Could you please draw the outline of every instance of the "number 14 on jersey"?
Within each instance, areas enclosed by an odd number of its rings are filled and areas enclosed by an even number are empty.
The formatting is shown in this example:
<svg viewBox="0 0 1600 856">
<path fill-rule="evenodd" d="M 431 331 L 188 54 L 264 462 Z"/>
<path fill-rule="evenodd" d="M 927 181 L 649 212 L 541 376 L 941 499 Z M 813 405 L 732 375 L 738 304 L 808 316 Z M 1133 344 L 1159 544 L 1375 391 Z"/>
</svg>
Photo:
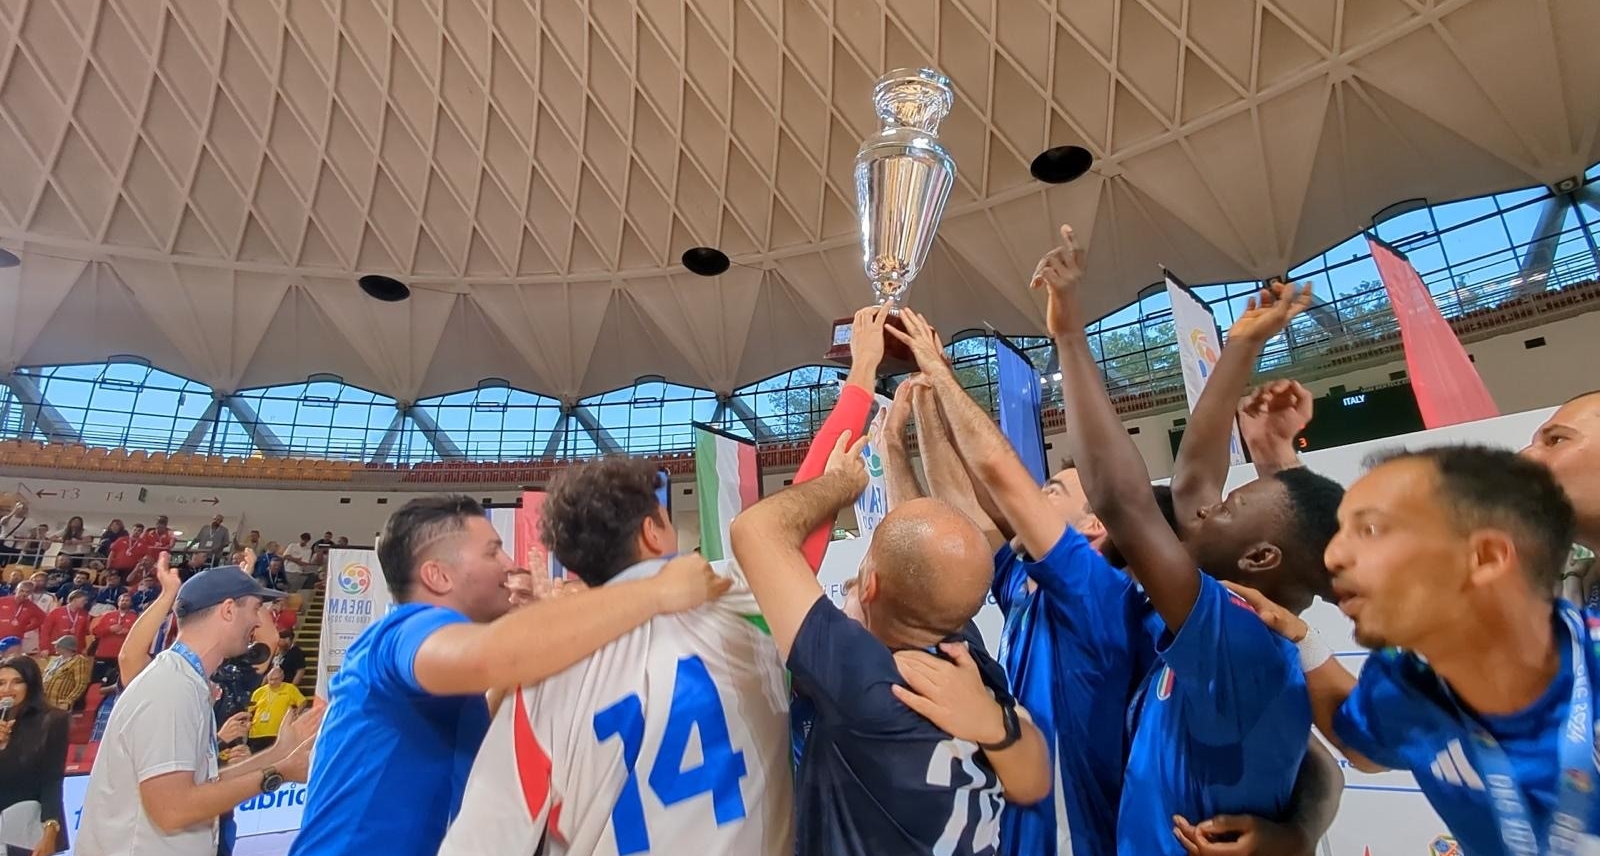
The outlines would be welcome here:
<svg viewBox="0 0 1600 856">
<path fill-rule="evenodd" d="M 743 753 L 732 748 L 727 721 L 717 690 L 703 661 L 697 656 L 687 656 L 678 661 L 671 702 L 660 748 L 647 777 L 648 787 L 664 806 L 671 806 L 701 794 L 710 793 L 715 820 L 718 826 L 744 819 L 746 812 L 739 784 L 747 772 Z M 593 716 L 593 726 L 597 739 L 603 742 L 614 737 L 621 739 L 627 777 L 610 819 L 620 855 L 648 853 L 652 848 L 636 769 L 645 734 L 645 714 L 640 696 L 631 694 Z M 697 730 L 703 758 L 697 767 L 682 769 L 692 730 Z"/>
</svg>

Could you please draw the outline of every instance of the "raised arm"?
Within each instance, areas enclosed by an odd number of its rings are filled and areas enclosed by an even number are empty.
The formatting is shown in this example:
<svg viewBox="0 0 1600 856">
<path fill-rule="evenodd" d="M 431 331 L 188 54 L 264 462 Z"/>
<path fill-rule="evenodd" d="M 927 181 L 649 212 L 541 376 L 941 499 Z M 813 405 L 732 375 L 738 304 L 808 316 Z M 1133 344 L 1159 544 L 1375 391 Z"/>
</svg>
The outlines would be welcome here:
<svg viewBox="0 0 1600 856">
<path fill-rule="evenodd" d="M 157 598 L 147 605 L 130 629 L 119 652 L 118 658 L 119 680 L 124 687 L 147 666 L 152 658 L 150 651 L 161 628 L 166 624 L 174 605 L 181 582 L 179 574 L 170 567 L 170 554 L 161 552 L 156 563 L 155 574 L 160 587 Z"/>
<path fill-rule="evenodd" d="M 920 452 L 932 495 L 964 513 L 976 522 L 995 550 L 1014 535 L 987 489 L 973 478 L 952 441 L 950 429 L 937 396 L 926 383 L 911 400 L 916 418 Z"/>
<path fill-rule="evenodd" d="M 926 384 L 914 376 L 896 387 L 892 406 L 886 416 L 879 442 L 883 452 L 888 509 L 892 510 L 903 503 L 925 496 L 912 465 L 905 433 L 912 413 L 913 394 Z"/>
<path fill-rule="evenodd" d="M 1146 465 L 1106 393 L 1099 368 L 1090 349 L 1076 293 L 1083 277 L 1083 251 L 1077 247 L 1070 226 L 1061 226 L 1063 245 L 1047 254 L 1039 264 L 1031 286 L 1048 288 L 1047 326 L 1059 356 L 1069 444 L 1088 501 L 1169 629 L 1175 633 L 1182 627 L 1199 594 L 1200 572 L 1157 507 Z"/>
<path fill-rule="evenodd" d="M 877 372 L 883 356 L 883 331 L 888 315 L 887 307 L 876 306 L 859 309 L 854 318 L 851 342 L 852 365 L 834 408 L 813 440 L 807 454 L 793 480 L 794 485 L 815 478 L 824 471 L 835 442 L 846 431 L 858 436 L 863 432 L 874 401 L 873 390 Z M 833 518 L 819 523 L 804 541 L 804 555 L 814 574 L 819 570 L 830 538 Z"/>
<path fill-rule="evenodd" d="M 1066 520 L 1046 502 L 1041 490 L 989 415 L 964 391 L 950 366 L 944 360 L 937 336 L 923 318 L 910 310 L 901 310 L 907 332 L 890 331 L 908 343 L 934 392 L 951 446 L 960 457 L 939 459 L 938 443 L 931 440 L 923 450 L 925 466 L 931 472 L 936 464 L 941 474 L 939 485 L 952 484 L 951 495 L 962 493 L 955 472 L 971 470 L 974 487 L 983 486 L 999 514 L 991 521 L 1005 520 L 1032 556 L 1042 556 L 1050 550 L 1066 529 Z"/>
<path fill-rule="evenodd" d="M 654 577 L 591 589 L 555 600 L 537 601 L 488 624 L 458 623 L 439 627 L 417 647 L 412 667 L 418 687 L 432 695 L 482 695 L 492 689 L 536 683 L 563 670 L 656 615 L 684 611 L 721 596 L 730 586 L 730 580 L 715 573 L 699 553 L 675 557 Z"/>
<path fill-rule="evenodd" d="M 1222 502 L 1222 487 L 1228 479 L 1228 441 L 1233 433 L 1233 416 L 1267 341 L 1282 332 L 1292 318 L 1311 305 L 1311 285 L 1297 292 L 1294 287 L 1276 281 L 1249 300 L 1244 312 L 1228 331 L 1228 339 L 1185 428 L 1177 459 L 1172 463 L 1172 503 L 1177 512 L 1179 526 L 1188 527 L 1195 523 L 1199 511 Z"/>
<path fill-rule="evenodd" d="M 807 533 L 837 515 L 839 510 L 853 502 L 867 486 L 867 475 L 860 455 L 865 442 L 850 443 L 851 435 L 847 432 L 836 440 L 825 471 L 820 477 L 795 485 L 765 499 L 738 515 L 729 527 L 733 552 L 759 605 L 781 656 L 787 663 L 795 638 L 808 612 L 824 594 L 801 548 Z"/>
<path fill-rule="evenodd" d="M 1239 410 L 1239 422 L 1243 441 L 1249 451 L 1259 478 L 1268 478 L 1283 470 L 1301 467 L 1296 446 L 1298 436 L 1311 421 L 1314 403 L 1311 392 L 1294 380 L 1276 380 L 1262 386 L 1249 396 Z"/>
</svg>

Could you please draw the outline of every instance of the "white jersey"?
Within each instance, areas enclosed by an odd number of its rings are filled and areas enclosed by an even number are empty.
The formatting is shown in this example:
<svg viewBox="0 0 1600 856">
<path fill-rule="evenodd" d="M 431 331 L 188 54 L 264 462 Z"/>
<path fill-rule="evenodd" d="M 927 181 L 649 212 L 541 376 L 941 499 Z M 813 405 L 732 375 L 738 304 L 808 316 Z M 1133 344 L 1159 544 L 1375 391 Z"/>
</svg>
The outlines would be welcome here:
<svg viewBox="0 0 1600 856">
<path fill-rule="evenodd" d="M 460 810 L 441 847 L 441 856 L 533 856 L 544 840 L 543 855 L 693 854 L 697 856 L 779 856 L 793 853 L 793 798 L 786 673 L 741 573 L 730 563 L 718 570 L 736 580 L 732 591 L 717 601 L 688 612 L 657 616 L 565 671 L 509 697 L 497 713 L 471 771 Z M 627 569 L 616 581 L 649 578 L 665 563 L 656 559 Z"/>
</svg>

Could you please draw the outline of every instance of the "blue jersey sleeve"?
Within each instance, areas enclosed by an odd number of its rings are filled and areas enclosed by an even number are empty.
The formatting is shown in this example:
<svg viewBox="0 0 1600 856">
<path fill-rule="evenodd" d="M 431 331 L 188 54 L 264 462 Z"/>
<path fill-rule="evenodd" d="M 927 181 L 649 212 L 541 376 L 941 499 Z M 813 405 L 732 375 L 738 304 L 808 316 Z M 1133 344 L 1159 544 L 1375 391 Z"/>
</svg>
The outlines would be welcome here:
<svg viewBox="0 0 1600 856">
<path fill-rule="evenodd" d="M 890 686 L 902 682 L 891 651 L 858 623 L 846 616 L 827 598 L 818 598 L 802 623 L 791 648 L 788 664 L 796 693 L 810 700 L 819 708 L 835 712 L 865 730 L 877 730 L 917 716 L 893 697 Z"/>
<path fill-rule="evenodd" d="M 374 641 L 372 653 L 374 663 L 373 674 L 381 681 L 402 694 L 427 695 L 418 682 L 415 673 L 415 657 L 426 639 L 442 627 L 452 624 L 470 622 L 467 617 L 450 609 L 431 606 L 421 606 L 392 616 L 381 631 L 382 636 Z"/>
<path fill-rule="evenodd" d="M 1242 740 L 1293 684 L 1304 694 L 1304 680 L 1295 646 L 1269 629 L 1248 605 L 1209 575 L 1202 573 L 1199 595 L 1181 629 L 1157 649 L 1172 671 L 1174 680 L 1185 688 L 1182 696 L 1196 738 L 1211 745 L 1225 745 Z M 1306 709 L 1309 726 L 1309 700 Z"/>
<path fill-rule="evenodd" d="M 1142 632 L 1135 621 L 1130 624 L 1130 602 L 1139 599 L 1133 580 L 1112 567 L 1081 533 L 1068 526 L 1050 551 L 1037 560 L 1023 563 L 1023 571 L 1048 595 L 1045 606 L 1068 628 L 1081 628 L 1083 637 L 1092 642 L 1091 649 L 1120 652 L 1128 649 L 1135 634 Z"/>
<path fill-rule="evenodd" d="M 1404 752 L 1405 742 L 1419 732 L 1420 725 L 1410 713 L 1428 702 L 1413 691 L 1405 679 L 1405 674 L 1419 665 L 1409 656 L 1395 649 L 1383 649 L 1372 653 L 1366 660 L 1350 695 L 1336 712 L 1333 725 L 1338 740 L 1346 747 L 1383 766 L 1398 769 L 1409 768 Z"/>
<path fill-rule="evenodd" d="M 995 572 L 991 588 L 991 594 L 1002 613 L 1009 613 L 1013 606 L 1026 595 L 1025 585 L 1026 577 L 1018 557 L 1009 544 L 1003 544 L 994 556 Z"/>
</svg>

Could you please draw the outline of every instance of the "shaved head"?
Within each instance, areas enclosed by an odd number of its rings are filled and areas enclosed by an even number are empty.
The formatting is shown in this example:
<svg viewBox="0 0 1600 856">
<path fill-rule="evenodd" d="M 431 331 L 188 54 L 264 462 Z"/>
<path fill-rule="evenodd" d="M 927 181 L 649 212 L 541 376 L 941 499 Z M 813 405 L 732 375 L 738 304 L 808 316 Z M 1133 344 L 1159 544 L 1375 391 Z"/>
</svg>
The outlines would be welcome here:
<svg viewBox="0 0 1600 856">
<path fill-rule="evenodd" d="M 993 574 L 992 554 L 983 535 L 971 518 L 935 499 L 920 498 L 898 506 L 885 517 L 874 532 L 872 543 L 859 571 L 859 589 L 868 628 L 891 626 L 945 636 L 956 635 L 984 603 Z"/>
<path fill-rule="evenodd" d="M 1536 432 L 1529 446 L 1522 450 L 1522 455 L 1546 466 L 1554 476 L 1574 507 L 1577 517 L 1577 540 L 1590 548 L 1600 545 L 1600 392 L 1590 392 L 1572 399 L 1557 410 Z"/>
</svg>

